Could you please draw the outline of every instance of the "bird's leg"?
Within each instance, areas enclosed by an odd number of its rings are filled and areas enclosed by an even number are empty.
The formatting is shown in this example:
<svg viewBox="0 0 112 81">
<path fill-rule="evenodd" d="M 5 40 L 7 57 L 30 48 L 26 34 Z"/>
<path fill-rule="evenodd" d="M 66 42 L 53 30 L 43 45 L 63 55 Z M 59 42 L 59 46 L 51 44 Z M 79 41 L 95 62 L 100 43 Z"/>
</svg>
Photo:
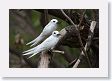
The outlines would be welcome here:
<svg viewBox="0 0 112 81">
<path fill-rule="evenodd" d="M 49 48 L 48 53 L 51 54 L 52 52 L 51 48 L 50 50 Z"/>
<path fill-rule="evenodd" d="M 54 55 L 51 49 L 49 49 L 48 52 L 49 55 L 51 56 L 50 61 L 53 59 Z"/>
<path fill-rule="evenodd" d="M 55 54 L 54 53 L 64 54 L 64 51 L 56 50 L 53 49 L 55 48 L 52 48 L 48 50 L 48 54 L 52 55 L 51 56 L 51 59 L 49 60 L 52 60 Z"/>
</svg>

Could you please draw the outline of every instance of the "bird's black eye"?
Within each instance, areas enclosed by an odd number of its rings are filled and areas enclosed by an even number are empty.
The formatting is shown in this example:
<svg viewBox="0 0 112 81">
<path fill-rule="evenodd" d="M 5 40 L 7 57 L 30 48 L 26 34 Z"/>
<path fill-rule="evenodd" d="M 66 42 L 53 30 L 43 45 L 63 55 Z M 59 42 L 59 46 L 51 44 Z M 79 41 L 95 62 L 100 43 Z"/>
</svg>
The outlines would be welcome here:
<svg viewBox="0 0 112 81">
<path fill-rule="evenodd" d="M 56 34 L 55 31 L 54 34 Z"/>
<path fill-rule="evenodd" d="M 54 20 L 53 22 L 55 22 Z"/>
</svg>

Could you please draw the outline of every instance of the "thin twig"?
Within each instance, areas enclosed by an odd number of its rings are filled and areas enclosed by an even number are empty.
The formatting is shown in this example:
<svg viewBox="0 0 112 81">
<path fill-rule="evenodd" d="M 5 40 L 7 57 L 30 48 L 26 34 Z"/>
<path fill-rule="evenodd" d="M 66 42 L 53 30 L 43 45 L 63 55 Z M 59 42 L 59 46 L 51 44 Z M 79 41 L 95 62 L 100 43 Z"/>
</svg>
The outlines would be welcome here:
<svg viewBox="0 0 112 81">
<path fill-rule="evenodd" d="M 47 24 L 49 19 L 48 18 L 48 10 L 46 8 L 44 11 L 44 18 L 45 22 L 43 23 Z"/>
<path fill-rule="evenodd" d="M 96 21 L 92 21 L 91 24 L 90 28 L 90 32 L 88 36 L 88 41 L 87 41 L 84 49 L 85 49 L 87 52 L 89 48 L 91 43 L 92 38 L 93 38 L 95 26 L 96 26 Z M 81 60 L 83 55 L 84 55 L 84 54 L 83 50 L 80 55 L 78 60 L 77 61 L 74 65 L 73 68 L 77 68 Z"/>
<path fill-rule="evenodd" d="M 81 28 L 80 28 L 84 17 L 86 10 L 87 9 L 84 10 L 79 23 L 78 28 L 83 29 Z M 83 27 L 83 26 L 82 25 L 82 27 Z"/>
<path fill-rule="evenodd" d="M 73 64 L 77 61 L 77 58 L 75 58 L 71 63 L 70 61 L 69 66 Z"/>
<path fill-rule="evenodd" d="M 86 10 L 87 9 L 84 10 L 79 23 L 78 28 L 80 28 L 85 14 Z M 84 56 L 85 55 L 86 56 L 89 66 L 92 67 L 91 63 L 90 62 L 89 55 L 88 57 L 87 51 L 84 55 L 84 52 L 82 50 Z M 80 32 L 80 31 L 79 30 L 79 32 Z M 86 49 L 84 51 L 87 49 L 83 48 Z"/>
<path fill-rule="evenodd" d="M 81 39 L 80 32 L 77 27 L 74 23 L 66 14 L 63 10 L 62 8 L 61 11 L 66 18 L 72 23 L 75 28 L 79 41 L 81 46 L 81 50 L 83 51 L 85 56 L 86 56 L 89 66 L 92 67 L 89 59 L 87 54 L 85 50 Z M 79 27 L 81 25 L 83 18 L 83 17 L 85 13 L 85 10 L 81 18 L 81 20 L 79 24 Z"/>
<path fill-rule="evenodd" d="M 74 25 L 77 31 L 78 31 L 78 29 L 75 25 L 73 21 L 69 18 L 63 10 L 62 8 L 61 11 L 66 18 Z"/>
<path fill-rule="evenodd" d="M 81 60 L 79 59 L 78 59 L 73 67 L 73 68 L 77 68 Z"/>
<path fill-rule="evenodd" d="M 64 51 L 54 50 L 51 52 L 56 53 L 64 54 Z"/>
</svg>

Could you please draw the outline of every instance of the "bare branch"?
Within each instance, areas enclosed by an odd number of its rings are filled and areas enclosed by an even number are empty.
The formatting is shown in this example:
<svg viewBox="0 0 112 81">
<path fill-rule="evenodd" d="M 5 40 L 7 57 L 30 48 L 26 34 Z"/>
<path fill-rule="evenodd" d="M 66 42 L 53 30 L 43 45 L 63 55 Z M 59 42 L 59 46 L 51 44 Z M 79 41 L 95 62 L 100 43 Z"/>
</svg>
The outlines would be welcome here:
<svg viewBox="0 0 112 81">
<path fill-rule="evenodd" d="M 48 18 L 48 10 L 46 8 L 44 11 L 45 18 L 44 16 L 45 20 L 45 22 L 43 23 L 47 24 L 49 19 Z"/>
<path fill-rule="evenodd" d="M 64 51 L 54 50 L 51 52 L 56 53 L 64 54 Z"/>
<path fill-rule="evenodd" d="M 76 33 L 78 37 L 81 47 L 81 49 L 84 53 L 87 59 L 89 66 L 91 67 L 90 61 L 88 56 L 84 48 L 81 38 L 80 33 L 77 27 L 74 23 L 65 13 L 61 8 L 61 13 L 62 11 L 63 15 L 65 15 L 65 16 L 73 25 L 75 27 Z M 81 18 L 81 20 L 79 24 L 80 27 L 82 20 L 85 13 L 85 10 Z"/>
<path fill-rule="evenodd" d="M 77 31 L 78 31 L 78 29 L 75 25 L 73 21 L 68 17 L 62 9 L 61 10 L 61 11 L 66 18 L 73 24 Z"/>
<path fill-rule="evenodd" d="M 38 66 L 38 68 L 48 68 L 49 66 L 50 61 L 49 58 L 50 60 L 50 56 L 51 55 L 47 54 L 47 52 L 42 52 L 40 56 L 40 62 Z"/>
<path fill-rule="evenodd" d="M 80 28 L 84 17 L 86 11 L 85 9 L 82 15 L 79 23 L 78 28 Z"/>
<path fill-rule="evenodd" d="M 90 32 L 88 36 L 88 40 L 86 44 L 84 49 L 87 51 L 90 46 L 93 36 L 95 27 L 96 25 L 96 21 L 92 21 L 91 24 L 90 28 Z M 80 63 L 82 58 L 83 58 L 84 54 L 84 52 L 82 51 L 79 57 L 79 58 L 73 67 L 73 68 L 77 68 L 79 64 Z"/>
</svg>

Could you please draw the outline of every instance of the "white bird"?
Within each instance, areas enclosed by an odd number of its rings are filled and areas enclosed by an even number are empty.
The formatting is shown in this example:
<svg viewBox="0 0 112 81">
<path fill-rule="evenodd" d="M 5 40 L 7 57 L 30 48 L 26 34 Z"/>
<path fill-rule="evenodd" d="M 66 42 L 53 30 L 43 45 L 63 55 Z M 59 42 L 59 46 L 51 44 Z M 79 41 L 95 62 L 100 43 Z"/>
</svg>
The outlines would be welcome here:
<svg viewBox="0 0 112 81">
<path fill-rule="evenodd" d="M 37 46 L 33 48 L 23 52 L 24 54 L 22 55 L 28 55 L 33 54 L 28 58 L 30 58 L 39 53 L 43 51 L 47 51 L 54 48 L 57 43 L 58 43 L 59 39 L 60 35 L 61 36 L 59 32 L 57 31 L 53 31 L 51 37 L 50 35 L 47 39 Z"/>
<path fill-rule="evenodd" d="M 33 44 L 30 46 L 33 46 L 37 44 L 44 39 L 52 34 L 52 32 L 56 30 L 57 26 L 57 24 L 58 20 L 56 19 L 52 19 L 44 28 L 42 32 L 37 38 L 30 42 L 25 45 Z"/>
</svg>

